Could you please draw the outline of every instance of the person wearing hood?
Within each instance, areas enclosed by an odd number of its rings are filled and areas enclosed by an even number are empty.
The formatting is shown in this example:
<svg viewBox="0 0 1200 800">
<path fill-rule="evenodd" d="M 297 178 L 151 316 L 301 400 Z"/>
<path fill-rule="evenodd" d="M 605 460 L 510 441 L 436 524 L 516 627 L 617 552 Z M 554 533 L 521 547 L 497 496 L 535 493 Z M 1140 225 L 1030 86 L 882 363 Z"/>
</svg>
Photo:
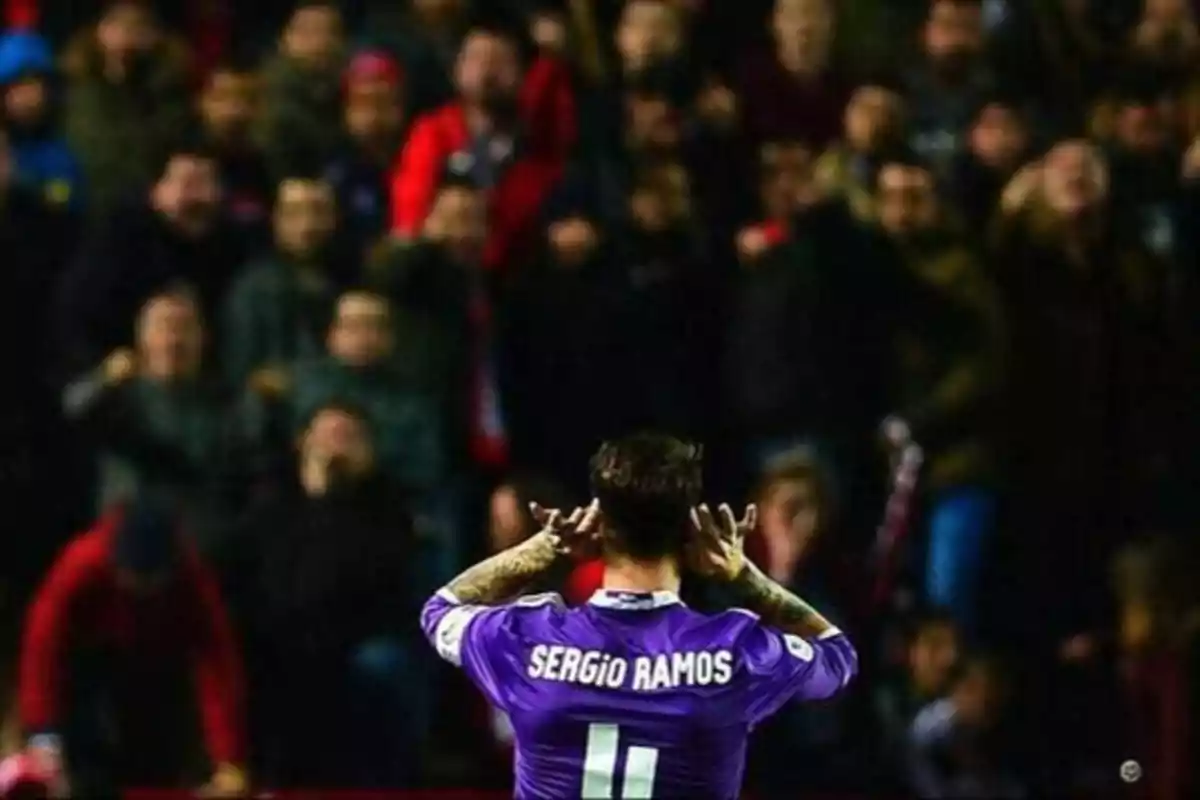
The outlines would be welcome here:
<svg viewBox="0 0 1200 800">
<path fill-rule="evenodd" d="M 81 209 L 83 178 L 80 163 L 58 129 L 56 73 L 53 54 L 47 42 L 38 35 L 25 31 L 16 31 L 0 36 L 0 119 L 8 134 L 10 150 L 15 164 L 18 180 L 37 191 L 51 205 L 74 211 Z"/>
</svg>

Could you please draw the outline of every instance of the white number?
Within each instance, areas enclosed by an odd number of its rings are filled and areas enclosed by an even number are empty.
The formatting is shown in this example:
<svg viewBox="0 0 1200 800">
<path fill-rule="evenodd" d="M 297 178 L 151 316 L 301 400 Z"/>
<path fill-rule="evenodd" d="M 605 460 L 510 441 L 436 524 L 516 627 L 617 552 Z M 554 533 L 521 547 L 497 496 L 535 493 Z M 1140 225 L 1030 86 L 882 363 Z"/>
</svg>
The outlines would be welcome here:
<svg viewBox="0 0 1200 800">
<path fill-rule="evenodd" d="M 613 800 L 613 780 L 616 768 L 619 746 L 619 728 L 616 724 L 592 723 L 588 728 L 583 774 L 582 797 L 586 800 Z M 652 800 L 655 775 L 657 766 L 658 749 L 633 746 L 628 748 L 625 760 L 621 800 Z"/>
</svg>

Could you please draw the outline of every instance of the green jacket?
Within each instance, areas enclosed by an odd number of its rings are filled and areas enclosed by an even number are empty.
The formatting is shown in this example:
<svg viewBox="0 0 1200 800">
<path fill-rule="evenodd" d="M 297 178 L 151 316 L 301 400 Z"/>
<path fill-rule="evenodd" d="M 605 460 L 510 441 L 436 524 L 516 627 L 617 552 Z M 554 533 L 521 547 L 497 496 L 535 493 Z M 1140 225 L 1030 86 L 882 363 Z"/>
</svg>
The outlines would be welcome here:
<svg viewBox="0 0 1200 800">
<path fill-rule="evenodd" d="M 187 82 L 187 58 L 184 46 L 169 39 L 137 72 L 118 84 L 103 76 L 94 37 L 89 33 L 69 45 L 63 59 L 66 88 L 63 105 L 63 133 L 80 162 L 86 182 L 89 215 L 100 220 L 126 195 L 152 184 L 166 150 L 187 131 L 191 114 L 190 94 Z"/>
<path fill-rule="evenodd" d="M 281 55 L 276 55 L 263 69 L 262 111 L 256 138 L 276 179 L 297 171 L 306 172 L 323 167 L 335 154 L 342 141 L 342 106 L 340 69 L 318 72 L 303 67 Z"/>
<path fill-rule="evenodd" d="M 286 366 L 298 360 L 317 357 L 325 351 L 324 341 L 338 293 L 332 282 L 319 275 L 302 272 L 281 256 L 262 258 L 248 266 L 231 288 L 223 310 L 222 329 L 222 367 L 228 386 L 240 390 L 254 371 L 261 368 Z"/>
</svg>

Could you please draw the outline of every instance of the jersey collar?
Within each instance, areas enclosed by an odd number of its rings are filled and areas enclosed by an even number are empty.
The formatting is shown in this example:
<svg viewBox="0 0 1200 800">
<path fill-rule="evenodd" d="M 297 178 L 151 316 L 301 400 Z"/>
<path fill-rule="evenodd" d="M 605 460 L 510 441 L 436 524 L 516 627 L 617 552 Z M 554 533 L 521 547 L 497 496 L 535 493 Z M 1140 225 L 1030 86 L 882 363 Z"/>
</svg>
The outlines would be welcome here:
<svg viewBox="0 0 1200 800">
<path fill-rule="evenodd" d="M 601 608 L 623 610 L 651 610 L 674 605 L 683 605 L 677 594 L 669 591 L 637 592 L 604 589 L 600 589 L 595 592 L 589 600 L 589 604 Z"/>
</svg>

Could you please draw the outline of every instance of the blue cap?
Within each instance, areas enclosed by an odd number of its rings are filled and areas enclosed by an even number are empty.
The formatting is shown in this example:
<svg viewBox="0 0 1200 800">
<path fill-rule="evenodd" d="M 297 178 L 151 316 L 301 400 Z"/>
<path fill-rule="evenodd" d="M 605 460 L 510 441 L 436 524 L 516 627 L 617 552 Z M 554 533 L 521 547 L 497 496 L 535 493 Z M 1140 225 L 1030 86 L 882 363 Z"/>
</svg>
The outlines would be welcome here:
<svg viewBox="0 0 1200 800">
<path fill-rule="evenodd" d="M 169 570 L 173 564 L 177 550 L 177 529 L 178 519 L 173 503 L 159 492 L 140 492 L 126 506 L 115 532 L 114 559 L 118 566 L 139 575 L 155 575 Z"/>
</svg>

